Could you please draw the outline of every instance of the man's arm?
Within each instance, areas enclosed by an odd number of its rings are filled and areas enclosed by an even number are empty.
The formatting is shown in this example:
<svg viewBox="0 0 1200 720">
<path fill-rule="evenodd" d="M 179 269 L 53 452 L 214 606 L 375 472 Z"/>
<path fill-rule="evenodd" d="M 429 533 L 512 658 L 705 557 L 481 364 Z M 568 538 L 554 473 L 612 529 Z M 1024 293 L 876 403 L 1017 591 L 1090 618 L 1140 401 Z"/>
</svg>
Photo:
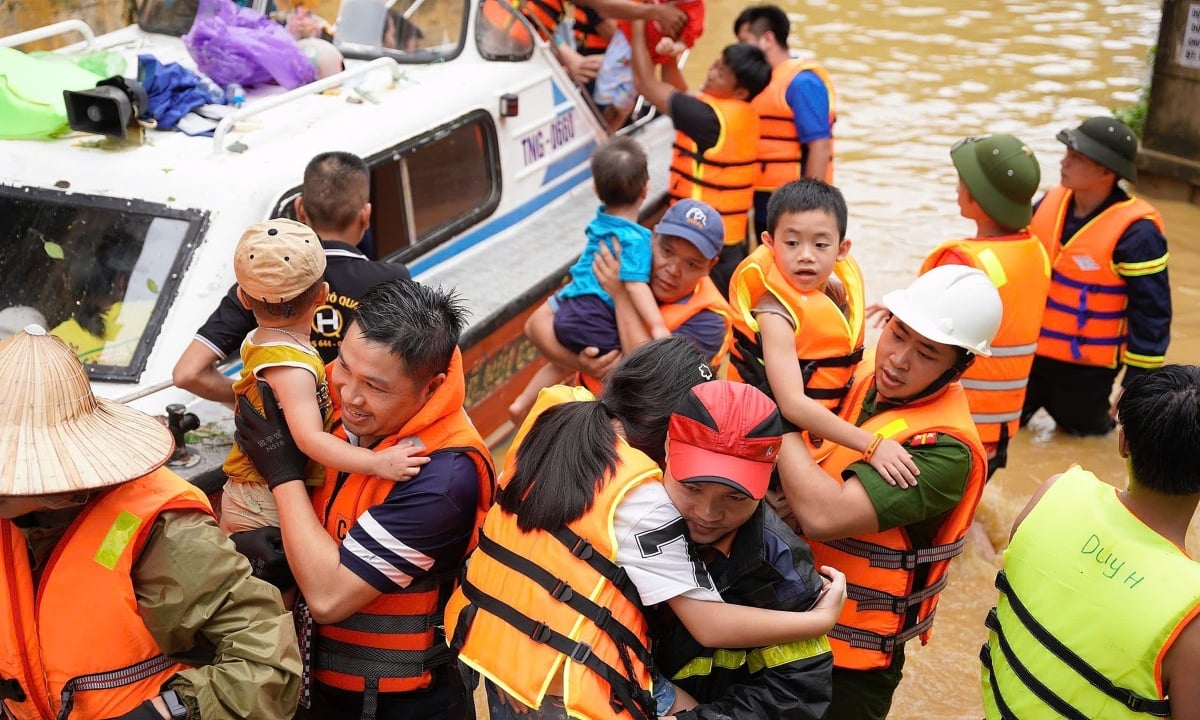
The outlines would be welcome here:
<svg viewBox="0 0 1200 720">
<path fill-rule="evenodd" d="M 682 30 L 688 19 L 686 12 L 668 3 L 654 3 L 632 2 L 628 0 L 577 0 L 575 4 L 592 9 L 605 19 L 628 20 L 657 21 L 666 35 L 674 37 Z"/>
<path fill-rule="evenodd" d="M 1200 619 L 1193 617 L 1176 638 L 1168 650 L 1163 660 L 1162 673 L 1164 690 L 1171 700 L 1171 717 L 1177 720 L 1195 720 L 1200 717 L 1200 683 L 1196 682 L 1195 674 L 1196 668 L 1200 667 Z"/>
<path fill-rule="evenodd" d="M 233 717 L 276 719 L 292 717 L 299 693 L 301 663 L 291 616 L 283 609 L 276 589 L 250 576 L 250 565 L 208 515 L 192 511 L 166 511 L 157 521 L 131 573 L 140 613 L 159 647 L 168 655 L 197 665 L 179 673 L 167 683 L 187 706 L 204 718 Z"/>
<path fill-rule="evenodd" d="M 880 526 L 875 507 L 865 488 L 855 475 L 840 483 L 828 475 L 813 459 L 799 433 L 789 433 L 784 435 L 777 467 L 788 504 L 806 537 L 821 540 L 839 539 L 878 531 Z"/>
<path fill-rule="evenodd" d="M 804 177 L 824 180 L 832 154 L 832 129 L 830 121 L 829 93 L 819 76 L 809 70 L 797 74 L 789 84 L 786 94 L 786 101 L 792 112 L 798 142 L 805 148 L 803 173 Z"/>
<path fill-rule="evenodd" d="M 805 177 L 824 181 L 832 154 L 832 142 L 830 138 L 808 142 L 803 175 Z"/>
<path fill-rule="evenodd" d="M 1117 272 L 1125 279 L 1128 298 L 1128 325 L 1129 338 L 1123 360 L 1127 366 L 1121 386 L 1127 386 L 1130 381 L 1147 371 L 1161 366 L 1170 341 L 1170 329 L 1172 310 L 1167 262 L 1168 258 L 1166 240 L 1150 220 L 1139 220 L 1130 226 L 1114 250 L 1114 261 Z"/>
<path fill-rule="evenodd" d="M 670 99 L 677 88 L 655 76 L 653 66 L 646 43 L 644 22 L 635 20 L 632 24 L 631 53 L 631 66 L 635 87 L 642 96 L 662 113 L 671 116 Z"/>
<path fill-rule="evenodd" d="M 233 380 L 220 372 L 215 365 L 222 358 L 215 353 L 210 346 L 195 337 L 186 348 L 174 367 L 172 377 L 174 385 L 190 392 L 198 397 L 232 406 L 234 401 Z"/>
<path fill-rule="evenodd" d="M 549 362 L 560 367 L 579 372 L 602 380 L 620 357 L 620 352 L 616 350 L 600 355 L 597 348 L 586 348 L 578 354 L 573 353 L 559 343 L 554 331 L 553 320 L 554 315 L 547 301 L 537 308 L 525 323 L 524 331 L 526 336 Z"/>
</svg>

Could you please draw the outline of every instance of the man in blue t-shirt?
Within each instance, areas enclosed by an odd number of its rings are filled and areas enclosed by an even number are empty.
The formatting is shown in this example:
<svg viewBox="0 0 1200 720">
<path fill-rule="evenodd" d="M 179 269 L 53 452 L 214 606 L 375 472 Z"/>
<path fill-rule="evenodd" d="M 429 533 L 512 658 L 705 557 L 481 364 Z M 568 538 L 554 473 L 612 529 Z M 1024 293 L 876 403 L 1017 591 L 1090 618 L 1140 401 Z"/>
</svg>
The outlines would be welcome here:
<svg viewBox="0 0 1200 720">
<path fill-rule="evenodd" d="M 785 12 L 775 5 L 757 5 L 744 9 L 735 20 L 734 30 L 739 41 L 752 44 L 762 50 L 772 69 L 771 81 L 765 90 L 751 101 L 760 118 L 759 156 L 761 165 L 755 195 L 755 231 L 759 236 L 766 229 L 768 197 L 780 186 L 803 177 L 819 179 L 833 184 L 833 156 L 834 88 L 824 68 L 814 62 L 794 59 L 788 49 L 789 20 Z"/>
</svg>

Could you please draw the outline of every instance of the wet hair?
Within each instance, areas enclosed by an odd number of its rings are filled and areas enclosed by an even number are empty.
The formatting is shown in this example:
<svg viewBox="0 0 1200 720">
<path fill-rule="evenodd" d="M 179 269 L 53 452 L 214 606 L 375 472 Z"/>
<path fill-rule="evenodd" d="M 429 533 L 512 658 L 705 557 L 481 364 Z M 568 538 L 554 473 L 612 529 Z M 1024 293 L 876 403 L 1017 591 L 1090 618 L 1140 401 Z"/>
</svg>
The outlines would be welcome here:
<svg viewBox="0 0 1200 720">
<path fill-rule="evenodd" d="M 1190 365 L 1167 365 L 1134 378 L 1126 385 L 1117 405 L 1118 418 L 1124 430 L 1133 482 L 1150 490 L 1167 495 L 1190 495 L 1200 492 L 1200 368 Z"/>
<path fill-rule="evenodd" d="M 837 222 L 840 240 L 844 240 L 847 231 L 848 211 L 844 196 L 838 188 L 818 179 L 804 178 L 784 185 L 774 191 L 768 200 L 768 232 L 773 235 L 783 215 L 814 210 L 820 210 L 829 213 Z"/>
<path fill-rule="evenodd" d="M 738 86 L 746 90 L 748 94 L 746 100 L 751 100 L 764 90 L 770 81 L 772 69 L 766 59 L 765 55 L 759 48 L 747 43 L 735 43 L 725 47 L 722 52 L 722 62 L 734 73 Z"/>
<path fill-rule="evenodd" d="M 665 461 L 665 443 L 670 416 L 684 394 L 692 387 L 715 377 L 699 350 L 687 340 L 673 337 L 646 343 L 630 354 L 606 378 L 605 388 L 597 402 L 571 402 L 549 408 L 536 419 L 517 450 L 516 469 L 509 483 L 497 493 L 497 502 L 505 511 L 516 515 L 520 530 L 554 530 L 577 519 L 590 509 L 601 483 L 617 468 L 616 434 L 612 420 L 622 423 L 628 444 L 644 453 L 661 466 Z"/>
<path fill-rule="evenodd" d="M 603 144 L 592 155 L 591 166 L 596 192 L 601 202 L 610 207 L 625 207 L 638 203 L 649 181 L 647 156 L 638 142 L 626 136 L 616 136 Z"/>
<path fill-rule="evenodd" d="M 348 227 L 355 219 L 370 197 L 370 172 L 365 162 L 358 156 L 348 152 L 334 151 L 319 154 L 310 161 L 305 170 L 301 194 L 304 209 L 311 227 L 320 234 L 324 231 L 337 231 Z"/>
<path fill-rule="evenodd" d="M 257 319 L 267 317 L 291 318 L 310 308 L 321 295 L 323 290 L 324 277 L 321 277 L 297 296 L 285 302 L 279 303 L 272 303 L 246 295 L 247 304 Z"/>
<path fill-rule="evenodd" d="M 787 49 L 787 39 L 790 29 L 790 22 L 785 12 L 780 8 L 774 5 L 759 5 L 745 8 L 737 17 L 734 23 L 734 35 L 737 35 L 742 26 L 748 24 L 750 32 L 757 38 L 761 38 L 768 31 L 772 32 L 777 42 L 782 48 Z"/>
<path fill-rule="evenodd" d="M 394 280 L 376 285 L 364 294 L 352 317 L 364 339 L 387 346 L 390 352 L 403 362 L 409 377 L 417 383 L 425 383 L 438 374 L 447 371 L 465 325 L 468 312 L 463 298 L 453 290 L 445 290 L 408 280 Z"/>
</svg>

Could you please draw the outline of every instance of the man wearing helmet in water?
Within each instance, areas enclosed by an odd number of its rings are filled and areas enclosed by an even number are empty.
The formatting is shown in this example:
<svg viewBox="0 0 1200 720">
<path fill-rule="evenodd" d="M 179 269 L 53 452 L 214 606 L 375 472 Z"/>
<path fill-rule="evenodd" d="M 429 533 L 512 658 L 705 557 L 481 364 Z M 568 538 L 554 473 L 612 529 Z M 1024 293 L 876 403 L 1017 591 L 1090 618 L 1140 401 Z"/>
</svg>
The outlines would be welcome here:
<svg viewBox="0 0 1200 720">
<path fill-rule="evenodd" d="M 904 664 L 903 642 L 918 636 L 926 643 L 940 590 L 944 587 L 949 560 L 960 552 L 984 486 L 988 460 L 973 422 L 959 378 L 976 356 L 988 356 L 1003 313 L 999 294 L 984 272 L 963 266 L 949 265 L 931 269 L 906 288 L 885 295 L 882 302 L 890 314 L 876 347 L 859 365 L 840 416 L 876 436 L 865 454 L 839 446 L 817 465 L 797 432 L 786 435 L 777 467 L 786 499 L 776 496 L 785 519 L 810 543 L 818 565 L 835 566 L 847 576 L 848 598 L 837 624 L 828 634 L 834 653 L 833 697 L 826 719 L 886 718 Z M 882 439 L 895 439 L 909 451 L 920 472 L 914 483 L 890 484 L 867 462 Z"/>
</svg>

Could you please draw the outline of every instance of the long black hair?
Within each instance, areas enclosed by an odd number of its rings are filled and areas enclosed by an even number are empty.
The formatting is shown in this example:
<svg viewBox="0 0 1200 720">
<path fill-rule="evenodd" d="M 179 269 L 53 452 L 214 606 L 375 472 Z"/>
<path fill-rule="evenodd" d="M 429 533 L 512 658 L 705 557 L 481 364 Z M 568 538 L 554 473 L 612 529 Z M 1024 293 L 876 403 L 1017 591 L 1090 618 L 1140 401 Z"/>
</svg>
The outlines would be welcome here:
<svg viewBox="0 0 1200 720">
<path fill-rule="evenodd" d="M 516 468 L 508 484 L 498 493 L 497 502 L 502 509 L 517 516 L 518 527 L 525 532 L 535 529 L 553 530 L 579 518 L 591 507 L 597 490 L 617 468 L 616 433 L 612 420 L 621 422 L 628 443 L 662 465 L 665 459 L 665 440 L 670 416 L 685 392 L 695 385 L 713 379 L 714 374 L 699 351 L 688 341 L 673 337 L 646 343 L 625 358 L 608 376 L 603 393 L 597 402 L 572 402 L 550 408 L 539 416 L 516 451 Z"/>
</svg>

